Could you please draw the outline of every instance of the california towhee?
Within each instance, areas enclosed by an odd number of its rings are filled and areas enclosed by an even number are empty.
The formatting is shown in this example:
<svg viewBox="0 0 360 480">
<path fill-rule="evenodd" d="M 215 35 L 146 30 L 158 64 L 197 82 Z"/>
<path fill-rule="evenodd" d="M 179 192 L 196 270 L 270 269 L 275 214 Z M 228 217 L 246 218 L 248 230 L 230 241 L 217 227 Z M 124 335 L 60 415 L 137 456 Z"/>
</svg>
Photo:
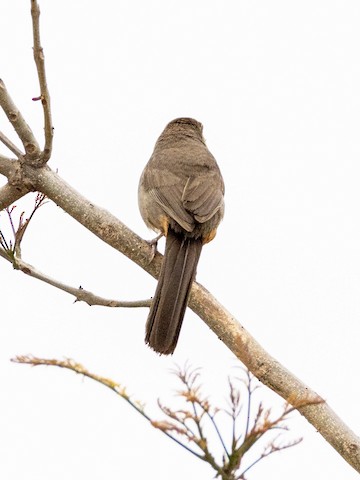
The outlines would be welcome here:
<svg viewBox="0 0 360 480">
<path fill-rule="evenodd" d="M 170 122 L 157 140 L 154 151 L 141 176 L 138 193 L 140 213 L 148 227 L 166 236 L 166 246 L 157 287 L 151 306 L 146 326 L 146 343 L 157 352 L 164 355 L 173 353 L 177 343 L 190 291 L 196 272 L 197 265 L 203 244 L 209 242 L 215 237 L 217 228 L 224 214 L 224 184 L 217 162 L 207 148 L 202 133 L 202 124 L 192 118 L 179 118 Z"/>
</svg>

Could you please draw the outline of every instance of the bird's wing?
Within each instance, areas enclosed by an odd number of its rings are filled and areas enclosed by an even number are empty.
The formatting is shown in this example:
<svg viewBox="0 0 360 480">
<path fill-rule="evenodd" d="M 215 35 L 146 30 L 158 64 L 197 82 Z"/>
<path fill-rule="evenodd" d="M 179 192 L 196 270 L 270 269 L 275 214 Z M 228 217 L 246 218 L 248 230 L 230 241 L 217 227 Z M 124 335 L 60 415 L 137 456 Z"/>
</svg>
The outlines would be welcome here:
<svg viewBox="0 0 360 480">
<path fill-rule="evenodd" d="M 165 173 L 159 169 L 151 169 L 151 178 L 148 178 L 148 182 L 152 187 L 148 192 L 158 204 L 161 205 L 165 212 L 188 232 L 191 232 L 195 226 L 195 222 L 203 223 L 210 219 L 223 205 L 223 185 L 222 180 L 217 172 L 187 177 L 176 175 L 168 171 Z"/>
<path fill-rule="evenodd" d="M 222 179 L 218 172 L 208 172 L 206 174 L 187 178 L 188 179 L 182 193 L 182 203 L 187 211 L 192 213 L 196 221 L 200 223 L 204 223 L 215 215 L 215 214 L 223 205 L 223 196 L 224 192 Z"/>
<path fill-rule="evenodd" d="M 183 204 L 182 199 L 184 184 L 184 180 L 179 177 L 179 176 L 168 171 L 166 173 L 159 169 L 152 169 L 148 174 L 147 183 L 152 186 L 148 191 L 149 195 L 163 208 L 166 214 L 174 220 L 187 231 L 190 232 L 194 229 L 195 224 L 193 215 L 188 212 Z"/>
</svg>

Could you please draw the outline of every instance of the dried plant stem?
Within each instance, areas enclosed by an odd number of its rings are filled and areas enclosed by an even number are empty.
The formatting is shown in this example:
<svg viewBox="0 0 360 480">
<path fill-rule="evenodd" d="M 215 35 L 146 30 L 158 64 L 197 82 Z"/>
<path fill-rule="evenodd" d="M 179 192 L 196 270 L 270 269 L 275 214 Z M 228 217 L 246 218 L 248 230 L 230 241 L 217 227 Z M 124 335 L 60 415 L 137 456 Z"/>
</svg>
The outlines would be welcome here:
<svg viewBox="0 0 360 480">
<path fill-rule="evenodd" d="M 162 421 L 154 421 L 145 413 L 143 405 L 139 402 L 133 401 L 124 387 L 110 379 L 91 373 L 80 364 L 71 359 L 60 360 L 54 359 L 45 359 L 27 355 L 14 357 L 13 362 L 35 366 L 43 365 L 54 366 L 71 370 L 92 379 L 109 388 L 121 397 L 153 426 L 179 445 L 201 460 L 209 464 L 215 471 L 218 477 L 224 480 L 245 479 L 245 473 L 259 461 L 273 453 L 298 444 L 301 439 L 278 444 L 279 435 L 274 435 L 257 460 L 252 462 L 241 474 L 237 475 L 246 454 L 263 435 L 276 429 L 286 431 L 287 427 L 282 423 L 288 419 L 289 414 L 293 409 L 286 405 L 281 414 L 270 419 L 271 410 L 266 410 L 259 404 L 258 413 L 252 421 L 252 427 L 247 436 L 243 435 L 241 441 L 233 442 L 229 451 L 226 446 L 214 417 L 219 412 L 227 413 L 226 410 L 214 406 L 207 398 L 202 395 L 198 381 L 199 374 L 198 369 L 192 370 L 187 366 L 183 369 L 173 371 L 185 388 L 176 394 L 185 402 L 185 407 L 175 410 L 161 404 L 158 400 L 158 405 L 167 418 Z M 206 424 L 210 421 L 218 433 L 226 455 L 222 456 L 221 460 L 217 461 L 211 452 L 213 448 L 213 442 L 206 434 Z M 242 423 L 241 411 L 240 392 L 230 380 L 230 402 L 235 422 Z M 244 382 L 245 387 L 251 390 L 251 384 Z M 193 424 L 196 428 L 196 432 L 191 428 Z M 187 445 L 194 445 L 195 450 Z"/>
<path fill-rule="evenodd" d="M 145 413 L 143 405 L 138 402 L 132 400 L 127 392 L 125 387 L 123 387 L 118 383 L 108 378 L 100 376 L 89 371 L 79 363 L 78 363 L 71 359 L 60 360 L 54 359 L 46 359 L 29 356 L 18 356 L 10 360 L 16 363 L 29 364 L 27 365 L 37 366 L 41 365 L 54 366 L 70 370 L 96 381 L 113 391 L 122 398 L 151 424 L 153 425 L 153 420 Z M 176 443 L 184 448 L 190 453 L 191 453 L 201 459 L 201 456 L 181 442 L 175 437 L 166 431 L 162 431 L 166 436 Z"/>
</svg>

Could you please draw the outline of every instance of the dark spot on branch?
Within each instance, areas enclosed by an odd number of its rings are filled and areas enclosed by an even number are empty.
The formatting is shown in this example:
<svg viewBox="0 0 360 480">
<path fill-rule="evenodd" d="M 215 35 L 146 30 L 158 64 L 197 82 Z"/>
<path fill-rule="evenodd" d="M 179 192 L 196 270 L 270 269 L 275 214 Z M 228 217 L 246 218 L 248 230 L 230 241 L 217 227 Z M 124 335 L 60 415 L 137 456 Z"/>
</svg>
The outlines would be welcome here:
<svg viewBox="0 0 360 480">
<path fill-rule="evenodd" d="M 13 123 L 17 121 L 18 119 L 18 113 L 16 112 L 10 112 L 8 117 L 11 122 Z"/>
</svg>

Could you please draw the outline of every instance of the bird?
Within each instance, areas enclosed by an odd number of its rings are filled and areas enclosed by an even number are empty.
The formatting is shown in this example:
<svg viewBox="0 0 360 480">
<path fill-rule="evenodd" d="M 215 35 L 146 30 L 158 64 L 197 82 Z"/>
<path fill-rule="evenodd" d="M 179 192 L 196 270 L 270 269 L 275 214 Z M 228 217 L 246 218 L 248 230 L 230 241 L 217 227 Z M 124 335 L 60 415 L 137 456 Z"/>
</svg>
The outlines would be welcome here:
<svg viewBox="0 0 360 480">
<path fill-rule="evenodd" d="M 203 135 L 203 125 L 195 119 L 183 117 L 169 122 L 155 144 L 154 150 L 141 175 L 138 191 L 139 210 L 145 223 L 149 228 L 166 237 L 165 249 L 156 290 L 152 300 L 146 326 L 145 343 L 156 352 L 162 355 L 172 354 L 176 348 L 192 284 L 195 278 L 197 266 L 203 245 L 213 240 L 224 214 L 224 182 L 218 164 L 206 145 Z"/>
</svg>

